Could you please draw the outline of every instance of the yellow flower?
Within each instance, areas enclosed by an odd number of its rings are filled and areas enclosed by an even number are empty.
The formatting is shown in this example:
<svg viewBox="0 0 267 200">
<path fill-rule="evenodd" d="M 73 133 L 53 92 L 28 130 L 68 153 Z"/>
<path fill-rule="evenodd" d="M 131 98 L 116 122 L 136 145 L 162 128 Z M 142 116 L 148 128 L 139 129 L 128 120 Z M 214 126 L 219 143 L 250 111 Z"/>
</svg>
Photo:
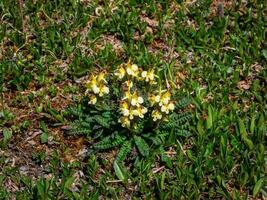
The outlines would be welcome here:
<svg viewBox="0 0 267 200">
<path fill-rule="evenodd" d="M 162 95 L 161 96 L 159 104 L 160 106 L 168 104 L 168 103 L 170 100 L 171 96 L 170 92 L 167 91 Z"/>
<path fill-rule="evenodd" d="M 168 104 L 168 109 L 172 111 L 176 108 L 175 107 L 174 102 L 173 104 L 172 102 Z"/>
<path fill-rule="evenodd" d="M 92 96 L 89 96 L 90 101 L 87 103 L 92 104 L 96 104 L 97 100 L 97 97 L 94 95 L 90 95 Z"/>
<path fill-rule="evenodd" d="M 124 83 L 128 89 L 129 91 L 133 86 L 133 82 L 130 80 L 126 81 Z"/>
<path fill-rule="evenodd" d="M 131 99 L 132 95 L 130 91 L 125 91 L 124 96 L 122 99 L 122 100 Z"/>
<path fill-rule="evenodd" d="M 95 84 L 93 84 L 92 83 L 91 88 L 94 93 L 94 94 L 98 94 L 100 91 L 99 87 Z"/>
<path fill-rule="evenodd" d="M 160 95 L 155 95 L 153 94 L 148 97 L 148 101 L 149 101 L 152 107 L 154 104 L 159 102 L 160 100 Z"/>
<path fill-rule="evenodd" d="M 136 64 L 132 64 L 128 63 L 126 67 L 126 70 L 127 74 L 132 76 L 137 77 L 139 72 L 138 66 Z"/>
<path fill-rule="evenodd" d="M 169 112 L 168 105 L 162 105 L 161 107 L 161 111 L 166 113 L 167 115 Z"/>
<path fill-rule="evenodd" d="M 118 122 L 122 124 L 123 127 L 125 127 L 129 128 L 130 126 L 130 119 L 129 121 L 128 117 L 123 117 L 119 118 L 119 121 Z"/>
<path fill-rule="evenodd" d="M 142 107 L 141 110 L 142 114 L 148 113 L 146 112 L 148 111 L 146 107 Z"/>
<path fill-rule="evenodd" d="M 132 95 L 131 100 L 131 105 L 135 106 L 139 106 L 140 103 L 141 105 L 144 101 L 142 97 L 137 95 L 137 92 L 136 92 Z"/>
<path fill-rule="evenodd" d="M 157 110 L 153 110 L 152 113 L 153 121 L 156 121 L 161 119 L 162 118 L 162 114 Z"/>
<path fill-rule="evenodd" d="M 124 101 L 120 104 L 120 110 L 123 116 L 129 116 L 130 112 L 128 103 Z"/>
<path fill-rule="evenodd" d="M 154 73 L 154 69 L 151 69 L 147 71 L 144 71 L 141 73 L 142 79 L 143 77 L 146 82 L 154 83 L 154 79 L 155 77 Z"/>
<path fill-rule="evenodd" d="M 138 125 L 135 123 L 134 122 L 133 128 L 136 129 L 138 128 Z"/>
<path fill-rule="evenodd" d="M 136 114 L 136 110 L 132 109 L 130 109 L 129 112 L 129 119 L 132 120 Z"/>
<path fill-rule="evenodd" d="M 141 74 L 142 78 L 146 78 L 147 76 L 147 71 L 143 71 Z"/>
<path fill-rule="evenodd" d="M 169 111 L 173 111 L 175 108 L 175 107 L 174 103 L 170 102 L 172 103 L 166 104 L 161 106 L 161 111 L 167 113 L 165 114 L 169 114 Z"/>
<path fill-rule="evenodd" d="M 86 88 L 90 90 L 91 90 L 92 86 L 93 85 L 97 83 L 96 78 L 97 77 L 91 76 L 87 82 L 86 83 Z"/>
<path fill-rule="evenodd" d="M 99 89 L 99 95 L 101 98 L 104 94 L 108 94 L 109 92 L 109 88 L 107 86 L 103 85 L 101 85 Z"/>
<path fill-rule="evenodd" d="M 102 71 L 103 72 L 100 72 L 97 78 L 97 82 L 100 83 L 102 81 L 106 82 L 105 78 L 106 72 Z"/>
<path fill-rule="evenodd" d="M 133 110 L 132 114 L 135 116 L 139 116 L 137 117 L 143 118 L 145 113 L 147 112 L 147 108 L 143 107 L 139 107 L 135 109 L 136 110 Z"/>
<path fill-rule="evenodd" d="M 123 79 L 123 77 L 124 77 L 126 73 L 125 69 L 121 66 L 115 71 L 114 75 L 115 73 L 115 77 L 116 75 L 119 79 Z"/>
<path fill-rule="evenodd" d="M 86 86 L 88 90 L 88 91 L 92 91 L 96 94 L 100 93 L 99 92 L 99 89 L 97 79 L 94 75 L 92 75 L 89 80 L 86 84 Z"/>
<path fill-rule="evenodd" d="M 141 104 L 145 101 L 143 99 L 140 95 L 138 98 L 138 103 Z"/>
</svg>

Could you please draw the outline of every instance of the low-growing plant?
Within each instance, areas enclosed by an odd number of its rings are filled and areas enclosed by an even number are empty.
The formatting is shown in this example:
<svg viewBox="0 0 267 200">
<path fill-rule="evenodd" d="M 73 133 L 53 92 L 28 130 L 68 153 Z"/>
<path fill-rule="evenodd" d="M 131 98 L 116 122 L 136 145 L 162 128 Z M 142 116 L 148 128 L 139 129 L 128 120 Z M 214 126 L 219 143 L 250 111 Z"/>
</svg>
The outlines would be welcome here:
<svg viewBox="0 0 267 200">
<path fill-rule="evenodd" d="M 162 78 L 161 72 L 153 68 L 145 70 L 130 62 L 119 65 L 113 73 L 106 70 L 98 72 L 92 72 L 85 84 L 85 96 L 82 103 L 75 109 L 70 109 L 72 114 L 79 118 L 72 123 L 70 134 L 86 134 L 98 141 L 92 145 L 94 149 L 102 150 L 109 149 L 120 146 L 120 149 L 115 160 L 116 164 L 121 163 L 132 150 L 136 148 L 142 156 L 147 157 L 150 153 L 150 147 L 163 145 L 167 139 L 181 135 L 186 136 L 190 134 L 188 130 L 188 121 L 191 117 L 191 113 L 182 109 L 188 105 L 189 101 L 185 98 L 178 99 L 176 89 L 168 85 Z"/>
</svg>

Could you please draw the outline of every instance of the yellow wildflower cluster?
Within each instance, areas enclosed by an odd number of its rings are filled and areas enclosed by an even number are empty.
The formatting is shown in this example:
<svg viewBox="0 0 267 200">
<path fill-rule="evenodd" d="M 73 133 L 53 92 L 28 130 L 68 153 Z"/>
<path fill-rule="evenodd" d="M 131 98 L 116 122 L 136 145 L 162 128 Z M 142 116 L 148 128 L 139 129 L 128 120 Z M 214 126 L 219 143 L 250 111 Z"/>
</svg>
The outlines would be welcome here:
<svg viewBox="0 0 267 200">
<path fill-rule="evenodd" d="M 123 127 L 127 127 L 128 128 L 132 127 L 136 127 L 136 121 L 140 118 L 144 118 L 144 114 L 148 112 L 148 109 L 142 105 L 144 101 L 143 97 L 138 94 L 136 90 L 132 91 L 132 88 L 137 85 L 133 83 L 135 80 L 142 81 L 151 85 L 155 85 L 157 82 L 155 81 L 156 77 L 154 69 L 150 69 L 147 71 L 141 69 L 136 65 L 129 62 L 124 65 L 120 65 L 115 71 L 114 75 L 120 80 L 128 80 L 123 83 L 124 93 L 119 106 L 119 110 L 122 115 L 119 120 Z M 150 105 L 153 109 L 151 115 L 154 121 L 160 120 L 167 117 L 165 116 L 174 110 L 174 104 L 171 100 L 171 93 L 167 91 L 161 91 L 156 93 L 158 94 L 153 94 L 148 97 L 148 102 L 149 100 Z"/>
<path fill-rule="evenodd" d="M 115 70 L 114 75 L 120 80 L 124 79 L 125 78 L 132 79 L 136 78 L 138 80 L 143 80 L 151 84 L 156 84 L 155 78 L 156 76 L 154 72 L 154 69 L 151 69 L 147 71 L 143 71 L 142 69 L 138 68 L 139 67 L 135 64 L 131 64 L 129 61 L 128 63 L 121 65 Z"/>
<path fill-rule="evenodd" d="M 142 77 L 145 81 L 150 83 L 151 84 L 156 84 L 154 70 L 155 69 L 151 69 L 147 71 L 142 71 L 141 75 Z"/>
<path fill-rule="evenodd" d="M 109 89 L 107 86 L 107 82 L 105 78 L 106 78 L 107 73 L 104 70 L 97 75 L 93 74 L 89 77 L 89 79 L 86 84 L 86 94 L 90 95 L 89 96 L 89 104 L 96 104 L 97 100 L 97 97 L 103 97 L 105 93 L 106 94 L 109 94 Z"/>
<path fill-rule="evenodd" d="M 175 105 L 174 104 L 171 100 L 171 93 L 168 91 L 159 91 L 161 92 L 157 92 L 157 94 L 151 94 L 148 98 L 148 100 L 150 104 L 154 109 L 151 114 L 154 122 L 155 121 L 162 119 L 164 115 L 168 114 L 175 109 Z"/>
<path fill-rule="evenodd" d="M 161 89 L 162 85 L 158 84 L 156 80 L 157 76 L 153 68 L 149 69 L 146 71 L 140 68 L 135 64 L 133 64 L 129 61 L 128 63 L 120 65 L 113 74 L 113 81 L 116 82 L 119 80 L 119 86 L 122 86 L 122 96 L 119 100 L 119 108 L 120 116 L 118 121 L 125 127 L 129 129 L 136 128 L 140 119 L 144 118 L 147 113 L 152 117 L 153 121 L 165 120 L 168 114 L 173 111 L 175 107 L 174 103 L 171 99 L 171 94 L 169 91 Z M 89 97 L 89 104 L 96 104 L 99 98 L 109 93 L 109 89 L 108 84 L 106 78 L 108 74 L 104 70 L 98 74 L 92 74 L 86 84 L 86 93 Z M 141 96 L 140 89 L 143 91 Z M 150 91 L 154 91 L 152 92 L 149 94 Z M 150 110 L 148 113 L 148 108 Z"/>
<path fill-rule="evenodd" d="M 137 91 L 134 91 L 132 94 L 130 90 L 132 84 L 129 85 L 129 81 L 127 81 L 127 83 L 129 86 L 127 91 L 125 91 L 122 99 L 119 106 L 119 110 L 122 115 L 119 120 L 119 121 L 122 125 L 124 127 L 130 128 L 132 122 L 133 127 L 136 127 L 136 125 L 134 121 L 138 120 L 138 118 L 144 118 L 144 114 L 148 112 L 147 108 L 142 105 L 144 102 L 144 101 L 143 97 L 138 95 Z"/>
<path fill-rule="evenodd" d="M 128 75 L 130 77 L 138 77 L 138 76 L 140 72 L 137 65 L 136 64 L 132 64 L 129 62 L 125 65 L 120 65 L 116 71 L 115 71 L 114 75 L 118 77 L 120 80 L 127 76 Z"/>
</svg>

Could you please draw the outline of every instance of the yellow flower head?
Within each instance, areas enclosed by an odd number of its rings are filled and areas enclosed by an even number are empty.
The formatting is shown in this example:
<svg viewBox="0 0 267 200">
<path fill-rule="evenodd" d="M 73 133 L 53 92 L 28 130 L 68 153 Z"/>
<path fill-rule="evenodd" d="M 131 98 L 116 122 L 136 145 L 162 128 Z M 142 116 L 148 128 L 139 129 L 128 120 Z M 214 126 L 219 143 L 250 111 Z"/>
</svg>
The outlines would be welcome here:
<svg viewBox="0 0 267 200">
<path fill-rule="evenodd" d="M 107 72 L 103 71 L 99 73 L 97 77 L 97 82 L 99 83 L 103 81 L 106 83 L 107 81 L 105 79 L 106 73 Z"/>
<path fill-rule="evenodd" d="M 118 122 L 122 124 L 123 127 L 125 127 L 129 128 L 130 126 L 130 121 L 128 117 L 123 117 L 119 118 Z"/>
<path fill-rule="evenodd" d="M 159 104 L 160 106 L 165 105 L 169 103 L 171 97 L 171 93 L 168 91 L 166 91 L 166 92 L 162 94 L 160 100 Z"/>
<path fill-rule="evenodd" d="M 175 107 L 174 103 L 170 102 L 169 104 L 162 105 L 161 107 L 161 111 L 167 113 L 165 114 L 169 114 L 169 112 L 174 110 L 175 108 Z"/>
<path fill-rule="evenodd" d="M 129 91 L 133 86 L 133 82 L 130 80 L 126 81 L 124 83 L 126 86 Z"/>
<path fill-rule="evenodd" d="M 130 100 L 132 96 L 131 92 L 129 91 L 125 91 L 124 95 L 122 99 L 122 100 L 126 100 L 126 99 Z"/>
<path fill-rule="evenodd" d="M 157 110 L 153 110 L 152 113 L 153 121 L 156 121 L 161 119 L 162 118 L 162 114 Z"/>
<path fill-rule="evenodd" d="M 90 90 L 92 89 L 92 85 L 93 85 L 97 84 L 97 80 L 96 76 L 92 75 L 91 75 L 89 79 L 86 83 L 86 88 Z"/>
<path fill-rule="evenodd" d="M 173 111 L 175 108 L 174 102 L 173 104 L 172 102 L 168 104 L 168 109 L 171 111 Z"/>
<path fill-rule="evenodd" d="M 128 75 L 136 77 L 138 76 L 139 72 L 138 66 L 136 64 L 132 64 L 128 63 L 126 67 L 126 71 Z"/>
<path fill-rule="evenodd" d="M 99 95 L 101 98 L 104 94 L 108 94 L 109 92 L 109 88 L 107 86 L 103 85 L 102 84 L 99 88 Z"/>
<path fill-rule="evenodd" d="M 130 109 L 129 112 L 129 119 L 132 120 L 134 119 L 134 116 L 138 116 L 136 114 L 136 110 L 134 109 Z"/>
<path fill-rule="evenodd" d="M 123 79 L 126 73 L 125 68 L 124 70 L 123 66 L 119 66 L 119 68 L 115 71 L 114 75 L 118 77 L 119 79 Z"/>
<path fill-rule="evenodd" d="M 96 94 L 100 93 L 99 92 L 99 90 L 97 82 L 97 77 L 93 75 L 91 75 L 88 82 L 86 83 L 87 91 L 87 92 L 91 92 L 92 91 Z"/>
<path fill-rule="evenodd" d="M 135 116 L 137 116 L 141 118 L 144 118 L 144 114 L 147 112 L 147 108 L 145 107 L 138 107 L 132 111 L 132 114 Z"/>
<path fill-rule="evenodd" d="M 160 95 L 155 95 L 153 94 L 148 97 L 148 101 L 149 101 L 152 107 L 154 104 L 159 102 L 160 100 Z"/>
<path fill-rule="evenodd" d="M 127 102 L 125 101 L 124 101 L 120 103 L 120 108 L 119 109 L 121 112 L 123 116 L 129 116 L 130 114 L 129 106 Z"/>
<path fill-rule="evenodd" d="M 135 91 L 131 98 L 131 105 L 134 106 L 139 106 L 140 103 L 141 105 L 144 101 L 142 97 L 137 95 L 137 91 L 136 93 Z"/>
<path fill-rule="evenodd" d="M 168 105 L 162 105 L 161 107 L 161 111 L 167 114 L 169 113 Z"/>
<path fill-rule="evenodd" d="M 143 71 L 141 74 L 142 78 L 147 82 L 152 83 L 150 84 L 154 83 L 155 76 L 154 71 L 154 69 L 151 69 L 147 71 Z"/>
<path fill-rule="evenodd" d="M 87 87 L 86 94 L 90 93 L 97 94 L 101 97 L 105 94 L 108 94 L 109 92 L 109 88 L 103 83 L 106 82 L 105 77 L 106 73 L 107 72 L 103 71 L 101 72 L 100 72 L 98 76 L 97 76 L 93 74 L 90 76 L 89 80 L 86 84 L 86 89 Z M 93 100 L 92 102 L 94 102 Z"/>
<path fill-rule="evenodd" d="M 92 105 L 96 104 L 97 100 L 97 97 L 94 95 L 90 95 L 89 98 L 89 102 L 87 103 L 92 104 L 94 104 Z"/>
<path fill-rule="evenodd" d="M 92 83 L 91 88 L 94 93 L 94 94 L 98 94 L 100 92 L 100 88 L 96 85 L 98 84 L 93 84 Z"/>
</svg>

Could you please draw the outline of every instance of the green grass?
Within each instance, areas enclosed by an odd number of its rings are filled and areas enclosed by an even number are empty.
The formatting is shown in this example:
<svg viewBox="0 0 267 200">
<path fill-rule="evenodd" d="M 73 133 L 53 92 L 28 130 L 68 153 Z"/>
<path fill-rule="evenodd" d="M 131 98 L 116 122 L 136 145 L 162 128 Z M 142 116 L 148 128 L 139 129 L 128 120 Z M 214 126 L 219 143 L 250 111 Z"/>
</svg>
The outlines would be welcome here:
<svg viewBox="0 0 267 200">
<path fill-rule="evenodd" d="M 59 0 L 46 2 L 30 0 L 26 1 L 20 6 L 19 1 L 1 0 L 0 5 L 0 168 L 0 199 L 90 199 L 108 198 L 113 199 L 187 199 L 267 199 L 266 180 L 266 102 L 267 96 L 266 81 L 267 77 L 266 6 L 264 1 L 232 1 L 232 5 L 224 7 L 224 16 L 211 15 L 214 10 L 209 0 L 197 1 L 191 4 L 181 1 L 145 1 L 141 0 L 117 1 L 91 1 L 85 2 Z M 117 151 L 91 152 L 92 141 L 91 137 L 73 136 L 66 135 L 66 126 L 72 122 L 68 115 L 68 108 L 76 104 L 81 100 L 83 93 L 81 79 L 93 69 L 113 68 L 129 59 L 145 69 L 151 66 L 161 69 L 169 80 L 180 87 L 180 94 L 192 99 L 191 110 L 194 116 L 190 126 L 191 135 L 171 142 L 166 147 L 154 152 L 147 158 L 137 157 L 133 151 L 125 163 L 124 175 L 128 181 L 121 182 L 114 171 L 112 164 Z"/>
</svg>

